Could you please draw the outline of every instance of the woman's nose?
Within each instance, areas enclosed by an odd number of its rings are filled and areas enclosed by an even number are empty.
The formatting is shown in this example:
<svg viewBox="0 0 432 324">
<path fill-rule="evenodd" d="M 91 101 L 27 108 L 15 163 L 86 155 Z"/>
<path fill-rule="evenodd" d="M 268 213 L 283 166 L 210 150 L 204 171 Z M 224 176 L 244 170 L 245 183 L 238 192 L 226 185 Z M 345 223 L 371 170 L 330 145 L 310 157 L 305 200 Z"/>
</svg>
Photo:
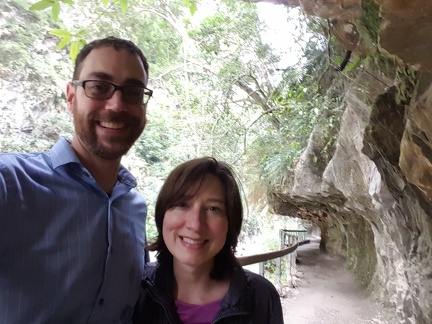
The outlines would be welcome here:
<svg viewBox="0 0 432 324">
<path fill-rule="evenodd" d="M 199 208 L 192 208 L 190 211 L 188 217 L 187 215 L 186 227 L 191 230 L 196 231 L 197 231 L 201 228 L 203 219 L 202 216 L 202 210 Z"/>
</svg>

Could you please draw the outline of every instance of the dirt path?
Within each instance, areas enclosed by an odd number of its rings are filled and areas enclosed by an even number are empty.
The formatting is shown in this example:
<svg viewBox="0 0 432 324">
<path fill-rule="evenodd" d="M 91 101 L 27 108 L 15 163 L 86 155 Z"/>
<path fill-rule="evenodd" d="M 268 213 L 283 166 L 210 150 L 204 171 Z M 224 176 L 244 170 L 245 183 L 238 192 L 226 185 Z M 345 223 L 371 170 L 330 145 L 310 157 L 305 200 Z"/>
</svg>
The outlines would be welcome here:
<svg viewBox="0 0 432 324">
<path fill-rule="evenodd" d="M 366 290 L 356 282 L 351 273 L 347 270 L 343 260 L 320 252 L 319 247 L 319 240 L 314 240 L 309 244 L 303 245 L 297 250 L 299 263 L 297 267 L 298 273 L 298 287 L 290 292 L 286 298 L 282 298 L 285 324 L 363 324 L 367 323 L 380 324 L 395 324 L 399 323 L 395 317 L 395 311 L 383 308 L 380 304 L 370 299 Z"/>
</svg>

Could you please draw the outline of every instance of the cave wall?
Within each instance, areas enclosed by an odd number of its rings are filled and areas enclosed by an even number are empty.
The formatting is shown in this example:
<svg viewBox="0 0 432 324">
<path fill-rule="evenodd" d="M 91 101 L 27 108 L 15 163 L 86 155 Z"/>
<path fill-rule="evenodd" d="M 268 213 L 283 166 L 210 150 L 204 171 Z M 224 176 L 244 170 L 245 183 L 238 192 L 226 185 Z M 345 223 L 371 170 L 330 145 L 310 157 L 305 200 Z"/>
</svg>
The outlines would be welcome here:
<svg viewBox="0 0 432 324">
<path fill-rule="evenodd" d="M 320 227 L 324 246 L 329 252 L 342 255 L 361 282 L 368 286 L 374 296 L 396 310 L 400 323 L 432 323 L 432 253 L 432 75 L 432 2 L 395 0 L 351 0 L 277 0 L 268 2 L 284 4 L 289 7 L 301 6 L 308 14 L 328 19 L 333 29 L 332 33 L 346 50 L 354 51 L 358 55 L 387 57 L 392 63 L 392 69 L 381 70 L 378 66 L 363 65 L 355 80 L 347 80 L 342 120 L 333 155 L 326 167 L 317 169 L 312 158 L 321 147 L 319 126 L 311 137 L 307 148 L 299 160 L 292 177 L 293 181 L 281 190 L 270 193 L 269 201 L 274 211 L 283 215 L 294 215 L 312 221 Z M 365 11 L 373 3 L 379 10 L 373 21 L 364 22 Z M 369 22 L 379 27 L 379 36 L 375 41 L 370 30 Z"/>
</svg>

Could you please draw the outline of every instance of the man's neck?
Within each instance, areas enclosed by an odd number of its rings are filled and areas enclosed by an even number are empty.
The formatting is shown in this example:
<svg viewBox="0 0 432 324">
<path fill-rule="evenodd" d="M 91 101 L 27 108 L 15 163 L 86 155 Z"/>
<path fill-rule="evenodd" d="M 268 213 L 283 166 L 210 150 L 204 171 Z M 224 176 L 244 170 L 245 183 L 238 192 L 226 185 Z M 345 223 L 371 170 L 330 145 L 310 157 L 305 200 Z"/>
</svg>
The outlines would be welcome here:
<svg viewBox="0 0 432 324">
<path fill-rule="evenodd" d="M 110 194 L 116 183 L 118 179 L 118 172 L 121 160 L 121 158 L 113 159 L 108 160 L 87 152 L 80 146 L 75 145 L 72 142 L 72 147 L 77 155 L 79 159 L 82 164 L 90 173 L 103 190 L 108 194 Z"/>
<path fill-rule="evenodd" d="M 83 164 L 88 170 L 96 181 L 104 191 L 108 194 L 110 194 L 116 183 L 118 179 L 118 174 L 119 166 L 120 162 L 108 161 L 110 162 L 102 161 L 96 161 L 100 163 L 89 163 Z"/>
</svg>

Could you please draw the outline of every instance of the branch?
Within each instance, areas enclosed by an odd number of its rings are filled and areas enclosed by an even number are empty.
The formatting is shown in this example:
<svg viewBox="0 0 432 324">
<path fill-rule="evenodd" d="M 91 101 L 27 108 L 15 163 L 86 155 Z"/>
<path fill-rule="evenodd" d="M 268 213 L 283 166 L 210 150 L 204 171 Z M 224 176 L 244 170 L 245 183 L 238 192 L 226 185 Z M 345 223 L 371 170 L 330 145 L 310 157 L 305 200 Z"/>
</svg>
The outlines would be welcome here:
<svg viewBox="0 0 432 324">
<path fill-rule="evenodd" d="M 257 92 L 251 88 L 246 84 L 239 80 L 237 80 L 235 84 L 241 88 L 244 91 L 257 103 L 262 107 L 264 111 L 267 111 L 273 109 L 268 105 L 268 101 L 260 96 Z M 280 123 L 274 116 L 270 118 L 270 121 L 275 128 L 278 129 L 280 128 Z"/>
<path fill-rule="evenodd" d="M 279 108 L 271 108 L 265 111 L 261 114 L 251 123 L 250 124 L 248 127 L 248 129 L 252 127 L 258 120 L 267 114 L 269 114 L 275 111 L 279 110 Z"/>
</svg>

